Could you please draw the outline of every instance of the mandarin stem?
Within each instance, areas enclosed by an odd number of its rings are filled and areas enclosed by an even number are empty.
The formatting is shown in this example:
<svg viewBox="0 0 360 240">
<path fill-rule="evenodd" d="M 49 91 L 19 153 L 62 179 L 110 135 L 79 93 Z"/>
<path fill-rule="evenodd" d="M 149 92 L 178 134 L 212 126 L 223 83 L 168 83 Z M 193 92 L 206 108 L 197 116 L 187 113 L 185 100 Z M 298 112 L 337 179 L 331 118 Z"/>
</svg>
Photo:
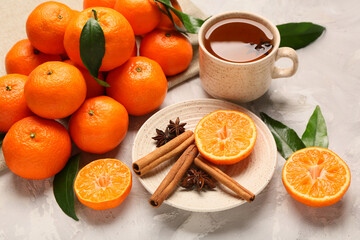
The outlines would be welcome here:
<svg viewBox="0 0 360 240">
<path fill-rule="evenodd" d="M 97 13 L 96 10 L 92 9 L 92 12 L 94 19 L 98 21 Z"/>
</svg>

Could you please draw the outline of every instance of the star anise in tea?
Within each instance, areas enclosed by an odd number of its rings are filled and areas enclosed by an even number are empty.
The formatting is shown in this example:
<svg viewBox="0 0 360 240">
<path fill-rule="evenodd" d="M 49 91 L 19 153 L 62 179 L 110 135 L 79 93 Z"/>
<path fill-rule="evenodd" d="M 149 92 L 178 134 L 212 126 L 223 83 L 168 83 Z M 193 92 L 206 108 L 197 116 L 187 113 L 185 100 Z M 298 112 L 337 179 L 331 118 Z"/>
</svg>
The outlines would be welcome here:
<svg viewBox="0 0 360 240">
<path fill-rule="evenodd" d="M 169 133 L 169 129 L 167 127 L 165 131 L 165 132 L 159 129 L 156 129 L 157 136 L 151 138 L 157 141 L 156 145 L 157 143 L 156 147 L 159 147 L 165 144 L 175 137 L 175 136 Z"/>
<path fill-rule="evenodd" d="M 260 43 L 256 44 L 255 48 L 255 49 L 259 51 L 261 50 L 265 50 L 267 51 L 263 54 L 267 55 L 270 52 L 267 50 L 271 49 L 272 46 L 271 41 L 263 41 L 263 38 L 262 40 L 261 38 Z M 251 43 L 251 45 L 255 45 L 254 43 Z"/>
<path fill-rule="evenodd" d="M 183 187 L 187 189 L 193 189 L 195 186 L 199 192 L 200 191 L 205 188 L 208 189 L 212 189 L 216 187 L 211 177 L 205 172 L 201 170 L 197 170 L 193 168 L 192 168 L 187 171 L 187 175 L 183 180 L 181 184 L 181 187 Z"/>
<path fill-rule="evenodd" d="M 173 134 L 175 134 L 177 136 L 183 133 L 184 131 L 185 133 L 185 128 L 183 127 L 187 124 L 185 123 L 180 123 L 180 120 L 178 116 L 174 123 L 171 119 L 169 122 L 168 128 L 170 133 Z"/>
</svg>

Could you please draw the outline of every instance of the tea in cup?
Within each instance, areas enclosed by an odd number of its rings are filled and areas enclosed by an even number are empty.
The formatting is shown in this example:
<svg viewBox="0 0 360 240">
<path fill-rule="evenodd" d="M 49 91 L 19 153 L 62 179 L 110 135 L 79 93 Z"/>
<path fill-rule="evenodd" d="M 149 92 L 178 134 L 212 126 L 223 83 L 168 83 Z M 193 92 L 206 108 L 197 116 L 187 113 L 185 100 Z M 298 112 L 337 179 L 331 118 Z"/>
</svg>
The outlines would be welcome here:
<svg viewBox="0 0 360 240">
<path fill-rule="evenodd" d="M 280 35 L 278 29 L 269 21 L 257 15 L 244 12 L 231 12 L 221 14 L 210 18 L 204 23 L 199 32 L 199 55 L 200 77 L 204 89 L 213 97 L 226 99 L 239 102 L 248 102 L 256 99 L 262 96 L 269 88 L 273 78 L 288 77 L 292 76 L 296 72 L 298 65 L 298 59 L 295 50 L 287 47 L 279 48 L 280 40 Z M 292 67 L 287 69 L 280 69 L 275 66 L 275 61 L 282 57 L 286 57 L 291 59 L 293 63 Z"/>
</svg>

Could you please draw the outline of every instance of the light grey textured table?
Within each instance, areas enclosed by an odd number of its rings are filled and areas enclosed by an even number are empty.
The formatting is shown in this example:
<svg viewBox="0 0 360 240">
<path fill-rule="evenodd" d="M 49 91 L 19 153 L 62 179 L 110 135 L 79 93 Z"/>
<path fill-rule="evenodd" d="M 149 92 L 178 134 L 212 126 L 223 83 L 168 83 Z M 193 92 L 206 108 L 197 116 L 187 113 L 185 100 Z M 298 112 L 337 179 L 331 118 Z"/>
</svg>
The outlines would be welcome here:
<svg viewBox="0 0 360 240">
<path fill-rule="evenodd" d="M 352 183 L 345 197 L 335 205 L 324 208 L 311 208 L 295 201 L 287 193 L 281 181 L 281 172 L 284 160 L 279 156 L 277 169 L 271 182 L 255 201 L 227 211 L 215 213 L 193 213 L 180 210 L 164 205 L 157 209 L 150 208 L 148 201 L 149 195 L 134 175 L 132 192 L 121 206 L 113 210 L 99 211 L 92 210 L 76 202 L 76 210 L 80 221 L 76 222 L 63 214 L 54 199 L 52 189 L 52 179 L 37 181 L 25 180 L 6 170 L 0 173 L 0 239 L 203 239 L 359 239 L 360 233 L 360 134 L 360 47 L 359 43 L 360 29 L 360 2 L 356 0 L 339 1 L 335 0 L 259 0 L 255 1 L 237 0 L 193 0 L 207 15 L 236 10 L 253 12 L 265 16 L 276 24 L 300 21 L 310 21 L 326 26 L 327 31 L 317 42 L 306 48 L 298 51 L 300 66 L 297 74 L 292 78 L 274 80 L 270 90 L 260 99 L 244 106 L 256 113 L 263 111 L 294 128 L 301 134 L 305 128 L 306 122 L 316 105 L 320 105 L 327 122 L 330 144 L 329 148 L 334 151 L 348 163 L 352 173 Z M 25 37 L 25 24 L 28 14 L 41 1 L 11 0 L 0 0 L 1 21 L 0 26 L 0 74 L 5 75 L 4 57 L 9 48 L 17 41 Z M 170 90 L 161 108 L 185 100 L 210 97 L 203 91 L 199 78 L 195 78 Z M 129 132 L 121 145 L 105 156 L 118 158 L 130 166 L 132 144 L 137 131 L 150 115 L 140 117 L 131 117 Z M 60 0 L 75 9 L 82 9 L 82 0 Z M 95 159 L 99 156 L 87 154 L 87 159 Z M 279 64 L 286 66 L 290 62 L 284 61 Z"/>
</svg>

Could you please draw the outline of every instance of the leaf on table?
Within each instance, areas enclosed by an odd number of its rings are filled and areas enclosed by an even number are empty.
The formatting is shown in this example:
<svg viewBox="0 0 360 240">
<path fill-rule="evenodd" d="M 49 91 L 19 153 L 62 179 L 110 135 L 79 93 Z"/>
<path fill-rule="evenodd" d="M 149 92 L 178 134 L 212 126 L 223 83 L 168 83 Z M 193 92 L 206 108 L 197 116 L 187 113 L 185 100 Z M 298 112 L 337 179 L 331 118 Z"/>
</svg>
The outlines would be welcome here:
<svg viewBox="0 0 360 240">
<path fill-rule="evenodd" d="M 65 167 L 57 174 L 55 176 L 53 183 L 53 189 L 55 198 L 58 204 L 65 214 L 77 221 L 79 220 L 76 215 L 75 210 L 74 203 L 75 199 L 73 187 L 74 180 L 77 173 L 78 172 L 80 155 L 79 154 L 70 158 Z"/>
<path fill-rule="evenodd" d="M 307 147 L 313 147 L 311 146 L 327 148 L 328 146 L 329 141 L 328 140 L 326 123 L 319 106 L 316 106 L 316 107 L 314 111 L 309 120 L 305 130 L 302 136 L 302 140 L 306 146 Z"/>
<path fill-rule="evenodd" d="M 97 16 L 97 12 L 94 10 L 92 10 L 92 17 L 90 17 L 84 26 L 81 33 L 80 40 L 80 56 L 84 65 L 92 76 L 101 86 L 110 87 L 109 84 L 102 80 L 98 79 L 99 72 L 102 62 L 102 60 L 105 54 L 105 38 L 104 33 L 98 21 Z"/>
<path fill-rule="evenodd" d="M 315 41 L 325 31 L 325 27 L 309 22 L 300 22 L 296 23 L 289 23 L 278 25 L 277 26 L 280 33 L 281 38 L 280 47 L 290 47 L 296 50 L 305 47 Z"/>
<path fill-rule="evenodd" d="M 277 147 L 278 150 L 282 156 L 286 159 L 288 159 L 292 153 L 298 150 L 305 148 L 305 145 L 294 130 L 288 127 L 282 123 L 278 121 L 273 119 L 264 113 L 260 113 L 261 118 L 269 128 L 275 140 Z"/>
<path fill-rule="evenodd" d="M 173 7 L 170 0 L 154 0 L 155 2 L 159 7 L 162 12 L 168 16 L 177 30 L 183 33 L 190 33 L 194 34 L 198 33 L 199 30 L 202 25 L 206 20 L 198 19 L 200 18 L 193 17 L 178 10 Z M 181 27 L 176 25 L 173 18 L 171 14 L 171 11 L 178 17 L 183 24 L 186 30 L 182 29 Z M 159 3 L 162 4 L 165 9 L 165 11 L 163 10 L 159 4 Z"/>
</svg>

